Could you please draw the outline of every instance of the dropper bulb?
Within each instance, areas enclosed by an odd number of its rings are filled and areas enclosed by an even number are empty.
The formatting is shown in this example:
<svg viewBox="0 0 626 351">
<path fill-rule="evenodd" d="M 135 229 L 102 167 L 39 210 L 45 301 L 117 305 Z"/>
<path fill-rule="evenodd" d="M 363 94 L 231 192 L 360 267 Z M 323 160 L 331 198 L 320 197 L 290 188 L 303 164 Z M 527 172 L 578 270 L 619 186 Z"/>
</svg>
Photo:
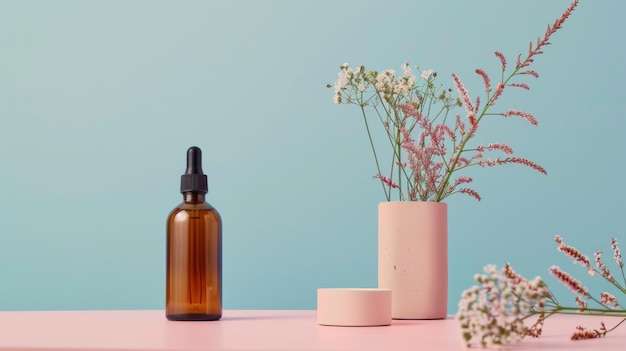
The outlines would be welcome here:
<svg viewBox="0 0 626 351">
<path fill-rule="evenodd" d="M 187 167 L 185 173 L 181 177 L 181 193 L 199 193 L 206 194 L 208 191 L 207 176 L 203 173 L 202 166 L 202 153 L 200 148 L 196 146 L 192 146 L 187 151 Z"/>
<path fill-rule="evenodd" d="M 203 174 L 202 165 L 202 153 L 200 147 L 193 146 L 188 149 L 187 154 L 187 168 L 185 174 Z"/>
</svg>

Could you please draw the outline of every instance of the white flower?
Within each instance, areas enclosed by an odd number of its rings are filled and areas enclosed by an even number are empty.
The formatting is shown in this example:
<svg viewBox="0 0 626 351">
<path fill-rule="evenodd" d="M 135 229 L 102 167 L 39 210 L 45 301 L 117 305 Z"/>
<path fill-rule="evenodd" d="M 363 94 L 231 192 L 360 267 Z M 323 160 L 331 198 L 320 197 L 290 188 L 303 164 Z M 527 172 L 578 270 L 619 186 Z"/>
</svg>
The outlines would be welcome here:
<svg viewBox="0 0 626 351">
<path fill-rule="evenodd" d="M 341 91 L 342 87 L 342 85 L 340 81 L 339 80 L 335 83 L 334 87 L 335 95 L 336 95 Z"/>
<path fill-rule="evenodd" d="M 363 84 L 359 84 L 357 88 L 359 92 L 361 92 L 365 91 L 365 86 Z"/>
<path fill-rule="evenodd" d="M 411 76 L 409 79 L 407 84 L 411 87 L 413 87 L 414 86 L 416 81 L 416 77 L 415 76 Z"/>
<path fill-rule="evenodd" d="M 429 70 L 422 71 L 421 76 L 424 79 L 430 79 L 428 78 L 432 75 L 433 71 L 432 69 L 427 69 Z"/>
<path fill-rule="evenodd" d="M 339 72 L 338 73 L 338 78 L 336 82 L 334 87 L 335 89 L 335 93 L 338 93 L 345 88 L 346 88 L 349 83 L 348 76 L 348 71 L 343 70 Z"/>
<path fill-rule="evenodd" d="M 409 62 L 407 61 L 402 64 L 402 68 L 404 72 L 404 77 L 410 77 L 412 75 L 412 71 L 409 65 Z"/>
</svg>

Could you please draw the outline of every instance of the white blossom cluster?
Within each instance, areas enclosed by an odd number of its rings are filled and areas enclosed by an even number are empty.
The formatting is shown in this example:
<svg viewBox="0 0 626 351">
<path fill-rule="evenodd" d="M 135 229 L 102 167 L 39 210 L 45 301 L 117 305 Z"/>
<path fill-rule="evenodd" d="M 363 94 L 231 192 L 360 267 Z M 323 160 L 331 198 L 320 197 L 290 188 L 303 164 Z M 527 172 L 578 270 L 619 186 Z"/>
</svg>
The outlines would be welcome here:
<svg viewBox="0 0 626 351">
<path fill-rule="evenodd" d="M 388 69 L 380 72 L 374 71 L 365 71 L 365 67 L 361 65 L 352 70 L 346 62 L 340 66 L 340 70 L 338 73 L 338 78 L 334 86 L 335 93 L 333 97 L 333 101 L 338 104 L 343 103 L 351 103 L 356 102 L 365 104 L 377 102 L 377 100 L 381 100 L 387 103 L 394 105 L 401 100 L 406 103 L 418 97 L 421 90 L 428 88 L 428 84 L 435 75 L 431 69 L 427 70 L 421 71 L 420 76 L 426 84 L 420 85 L 418 79 L 414 74 L 408 62 L 402 64 L 403 76 L 397 77 L 394 69 Z M 369 90 L 372 95 L 364 96 L 361 94 Z"/>
<path fill-rule="evenodd" d="M 479 284 L 468 289 L 463 292 L 456 317 L 460 324 L 463 339 L 467 347 L 477 345 L 484 348 L 491 347 L 499 347 L 520 341 L 524 336 L 540 336 L 543 320 L 541 313 L 545 307 L 547 299 L 550 295 L 547 287 L 538 276 L 532 280 L 527 280 L 513 271 L 508 264 L 499 272 L 494 265 L 489 265 L 484 268 L 485 274 L 476 274 L 474 278 Z M 532 314 L 540 314 L 539 319 L 529 326 L 524 324 L 525 319 Z"/>
</svg>

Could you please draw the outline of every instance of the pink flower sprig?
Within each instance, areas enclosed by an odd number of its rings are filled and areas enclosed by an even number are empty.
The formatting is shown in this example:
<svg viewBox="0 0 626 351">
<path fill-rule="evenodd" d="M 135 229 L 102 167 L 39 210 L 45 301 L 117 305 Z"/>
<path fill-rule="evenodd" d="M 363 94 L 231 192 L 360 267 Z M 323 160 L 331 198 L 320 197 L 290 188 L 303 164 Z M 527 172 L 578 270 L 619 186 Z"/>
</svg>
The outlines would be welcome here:
<svg viewBox="0 0 626 351">
<path fill-rule="evenodd" d="M 461 193 L 467 194 L 473 197 L 477 200 L 480 201 L 481 199 L 481 195 L 480 197 L 479 193 L 472 189 L 468 188 L 462 188 L 458 191 Z"/>
<path fill-rule="evenodd" d="M 604 337 L 626 321 L 626 309 L 620 305 L 617 298 L 611 293 L 604 291 L 597 295 L 592 293 L 578 280 L 557 266 L 550 267 L 549 272 L 556 280 L 574 293 L 574 305 L 562 305 L 551 292 L 547 285 L 540 277 L 530 280 L 515 272 L 508 262 L 500 272 L 492 264 L 485 267 L 486 274 L 474 276 L 478 285 L 465 290 L 462 294 L 457 314 L 462 336 L 468 346 L 478 345 L 483 347 L 500 346 L 519 341 L 526 337 L 540 337 L 544 323 L 550 317 L 556 314 L 566 314 L 584 316 L 593 316 L 622 317 L 620 321 L 608 329 L 603 321 L 598 329 L 591 329 L 578 325 L 571 336 L 571 341 Z M 626 295 L 626 290 L 612 278 L 606 265 L 602 262 L 601 253 L 596 251 L 596 268 L 592 267 L 587 257 L 574 247 L 565 244 L 562 238 L 557 235 L 554 240 L 558 245 L 557 250 L 594 274 L 596 273 L 615 286 L 622 295 Z M 618 244 L 614 238 L 611 242 L 612 248 Z M 534 316 L 539 318 L 529 319 Z"/>
<path fill-rule="evenodd" d="M 506 70 L 507 61 L 506 58 L 503 53 L 499 51 L 495 51 L 494 55 L 500 59 L 502 71 L 503 75 Z"/>
<path fill-rule="evenodd" d="M 582 287 L 581 282 L 577 280 L 557 266 L 552 266 L 550 269 L 550 273 L 560 282 L 572 291 L 572 292 L 588 297 L 589 293 L 586 287 L 584 288 Z"/>
<path fill-rule="evenodd" d="M 611 242 L 611 245 L 614 252 L 614 257 L 619 267 L 623 267 L 623 263 L 621 259 L 621 254 L 618 245 L 617 241 L 614 237 Z"/>
<path fill-rule="evenodd" d="M 605 305 L 617 305 L 617 302 L 615 297 L 609 293 L 607 292 L 602 292 L 600 295 L 601 299 L 601 303 Z"/>
<path fill-rule="evenodd" d="M 482 69 L 476 69 L 475 71 L 478 75 L 482 77 L 484 82 L 485 87 L 485 91 L 488 95 L 492 91 L 491 86 L 490 79 L 486 72 Z"/>
<path fill-rule="evenodd" d="M 575 248 L 571 246 L 566 245 L 560 235 L 556 235 L 554 240 L 558 245 L 558 250 L 568 256 L 574 259 L 575 262 L 581 265 L 589 271 L 591 271 L 594 269 L 591 266 L 589 258 L 583 254 Z"/>
<path fill-rule="evenodd" d="M 462 100 L 465 107 L 468 119 L 471 127 L 476 121 L 471 118 L 475 118 L 476 112 L 477 112 L 474 107 L 468 92 L 460 79 L 457 75 L 453 73 L 452 76 L 455 85 Z M 488 80 L 485 82 L 487 86 Z"/>
<path fill-rule="evenodd" d="M 391 188 L 398 188 L 398 185 L 390 179 L 387 177 L 383 175 L 375 175 L 374 178 L 378 178 L 379 179 L 387 186 Z"/>
<path fill-rule="evenodd" d="M 521 68 L 526 67 L 534 61 L 534 57 L 543 53 L 542 48 L 550 44 L 551 36 L 558 31 L 562 27 L 563 23 L 567 20 L 578 4 L 578 0 L 574 0 L 561 17 L 556 20 L 553 24 L 548 26 L 543 38 L 538 38 L 534 48 L 533 47 L 533 42 L 531 41 L 529 45 L 528 56 L 523 60 L 521 60 L 521 55 L 522 54 L 518 55 L 517 64 L 516 68 L 519 70 Z"/>
<path fill-rule="evenodd" d="M 597 269 L 601 272 L 602 277 L 606 278 L 610 282 L 614 281 L 614 277 L 610 272 L 603 262 L 601 256 L 602 256 L 602 252 L 598 249 L 595 253 L 595 260 Z"/>
<path fill-rule="evenodd" d="M 605 336 L 607 332 L 604 322 L 601 322 L 601 326 L 600 330 L 593 330 L 585 328 L 581 326 L 577 326 L 575 332 L 571 335 L 571 340 L 579 340 L 599 338 Z"/>
<path fill-rule="evenodd" d="M 583 312 L 587 307 L 587 303 L 583 300 L 579 297 L 581 296 L 576 296 L 575 299 L 576 304 L 581 308 L 577 311 L 579 312 Z"/>
<path fill-rule="evenodd" d="M 513 116 L 517 116 L 522 118 L 526 120 L 533 125 L 538 125 L 538 122 L 536 118 L 530 113 L 522 111 L 518 111 L 511 109 L 510 108 L 507 112 L 499 113 L 499 115 L 501 115 L 505 117 Z"/>
</svg>

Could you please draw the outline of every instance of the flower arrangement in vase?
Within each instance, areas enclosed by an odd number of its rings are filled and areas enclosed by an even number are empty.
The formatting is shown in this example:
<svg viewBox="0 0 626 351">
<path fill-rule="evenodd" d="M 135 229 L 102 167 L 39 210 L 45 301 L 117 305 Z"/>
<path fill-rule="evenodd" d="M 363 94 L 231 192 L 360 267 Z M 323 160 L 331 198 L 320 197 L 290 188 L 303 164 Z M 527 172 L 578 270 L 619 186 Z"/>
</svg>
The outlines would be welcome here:
<svg viewBox="0 0 626 351">
<path fill-rule="evenodd" d="M 453 73 L 451 77 L 458 96 L 453 96 L 453 90 L 437 84 L 438 74 L 430 70 L 418 70 L 417 76 L 408 62 L 401 64 L 402 72 L 398 75 L 392 68 L 383 71 L 367 70 L 362 64 L 352 69 L 347 63 L 341 65 L 336 82 L 326 86 L 334 89 L 333 101 L 338 104 L 357 105 L 364 121 L 376 168 L 375 178 L 379 181 L 387 201 L 379 203 L 379 287 L 393 289 L 393 318 L 446 318 L 447 288 L 447 205 L 441 201 L 454 194 L 461 193 L 480 200 L 479 192 L 468 186 L 474 179 L 460 173 L 471 166 L 490 167 L 516 163 L 546 175 L 546 169 L 529 159 L 517 156 L 509 145 L 500 142 L 484 143 L 474 142 L 480 126 L 492 118 L 520 118 L 535 126 L 539 123 L 532 113 L 511 108 L 499 109 L 495 107 L 504 92 L 513 89 L 531 89 L 522 78 L 538 78 L 539 74 L 530 67 L 579 3 L 575 0 L 535 43 L 531 42 L 527 53 L 518 55 L 512 67 L 502 52 L 496 50 L 495 55 L 501 64 L 497 81 L 493 81 L 484 69 L 474 70 L 484 83 L 484 96 L 472 98 L 458 75 Z M 373 136 L 373 123 L 377 123 L 382 131 L 382 144 L 391 156 L 385 164 Z M 464 116 L 453 111 L 464 108 Z"/>
</svg>

